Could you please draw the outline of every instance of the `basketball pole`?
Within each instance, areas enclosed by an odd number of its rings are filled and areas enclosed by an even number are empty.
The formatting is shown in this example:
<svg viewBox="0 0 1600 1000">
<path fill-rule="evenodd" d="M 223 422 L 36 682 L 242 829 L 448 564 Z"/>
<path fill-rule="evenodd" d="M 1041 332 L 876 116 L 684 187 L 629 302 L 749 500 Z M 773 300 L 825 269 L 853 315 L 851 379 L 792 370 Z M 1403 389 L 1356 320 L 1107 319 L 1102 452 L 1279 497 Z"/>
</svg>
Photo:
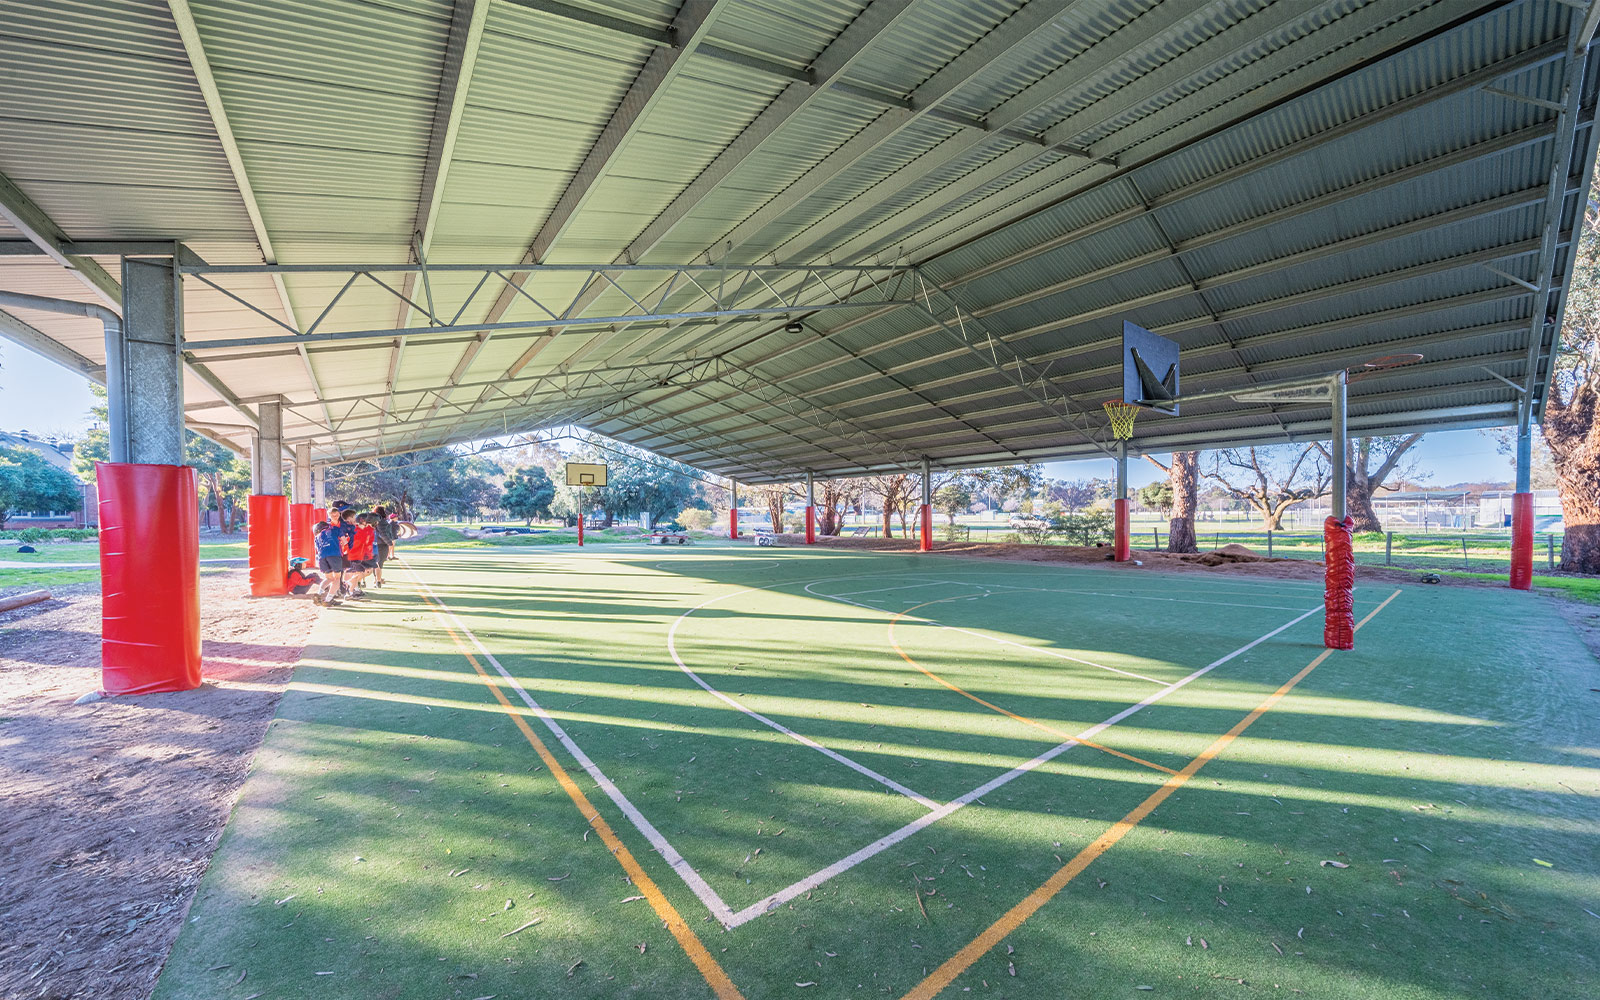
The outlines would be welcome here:
<svg viewBox="0 0 1600 1000">
<path fill-rule="evenodd" d="M 920 532 L 919 550 L 925 552 L 932 551 L 932 501 L 931 478 L 931 460 L 925 455 L 921 462 L 921 505 L 918 512 Z"/>
<path fill-rule="evenodd" d="M 1116 466 L 1116 495 L 1114 501 L 1114 559 L 1118 562 L 1130 561 L 1131 555 L 1127 471 L 1127 461 L 1128 445 L 1126 440 L 1118 440 Z"/>
</svg>

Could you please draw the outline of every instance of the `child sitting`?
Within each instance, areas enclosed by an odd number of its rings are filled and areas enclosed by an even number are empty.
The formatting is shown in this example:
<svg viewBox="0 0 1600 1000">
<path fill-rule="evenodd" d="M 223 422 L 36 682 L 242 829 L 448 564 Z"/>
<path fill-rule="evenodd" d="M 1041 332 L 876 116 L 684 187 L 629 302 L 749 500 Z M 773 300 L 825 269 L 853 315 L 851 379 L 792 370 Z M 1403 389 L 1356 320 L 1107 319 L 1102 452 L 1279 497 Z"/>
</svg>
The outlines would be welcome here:
<svg viewBox="0 0 1600 1000">
<path fill-rule="evenodd" d="M 315 571 L 307 568 L 309 560 L 304 557 L 294 557 L 289 560 L 289 568 L 286 580 L 289 593 L 299 595 L 307 594 L 322 581 L 322 576 Z"/>
</svg>

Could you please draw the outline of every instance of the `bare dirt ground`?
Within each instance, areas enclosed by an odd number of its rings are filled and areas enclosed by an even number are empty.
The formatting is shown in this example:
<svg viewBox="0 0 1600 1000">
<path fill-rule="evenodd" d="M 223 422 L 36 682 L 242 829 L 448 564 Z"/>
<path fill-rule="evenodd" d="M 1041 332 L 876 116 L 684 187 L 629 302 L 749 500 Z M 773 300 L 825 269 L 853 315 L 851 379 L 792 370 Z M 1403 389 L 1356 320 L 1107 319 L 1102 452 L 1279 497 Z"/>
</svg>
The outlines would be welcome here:
<svg viewBox="0 0 1600 1000">
<path fill-rule="evenodd" d="M 18 1000 L 147 997 L 181 926 L 219 835 L 316 616 L 316 608 L 306 600 L 249 600 L 245 574 L 234 571 L 201 577 L 204 685 L 195 691 L 113 699 L 76 707 L 72 701 L 99 686 L 100 597 L 97 584 L 55 588 L 57 599 L 0 615 L 0 929 L 0 997 Z"/>
</svg>

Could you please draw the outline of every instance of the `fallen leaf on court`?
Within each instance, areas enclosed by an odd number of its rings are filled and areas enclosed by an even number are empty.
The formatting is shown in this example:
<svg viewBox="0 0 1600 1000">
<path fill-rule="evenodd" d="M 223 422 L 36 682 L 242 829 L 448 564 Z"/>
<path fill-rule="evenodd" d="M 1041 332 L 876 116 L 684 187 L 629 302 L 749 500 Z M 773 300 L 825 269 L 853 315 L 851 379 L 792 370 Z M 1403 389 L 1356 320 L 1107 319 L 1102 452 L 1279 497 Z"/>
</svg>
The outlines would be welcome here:
<svg viewBox="0 0 1600 1000">
<path fill-rule="evenodd" d="M 1015 954 L 1014 953 L 1015 948 L 1008 943 L 1006 947 L 1007 947 L 1007 955 Z"/>
<path fill-rule="evenodd" d="M 515 905 L 513 900 L 508 898 L 505 902 L 503 907 L 503 911 L 508 911 L 514 908 Z"/>
<path fill-rule="evenodd" d="M 623 899 L 619 902 L 625 903 L 642 900 L 646 897 L 640 895 L 633 895 Z"/>
<path fill-rule="evenodd" d="M 1014 963 L 1008 961 L 1008 971 L 1010 976 L 1014 977 L 1017 975 Z"/>
<path fill-rule="evenodd" d="M 231 968 L 231 963 L 213 966 L 207 969 L 206 972 L 217 971 L 224 969 Z"/>
<path fill-rule="evenodd" d="M 1333 867 L 1342 869 L 1350 867 L 1347 863 L 1331 860 L 1323 860 L 1318 863 L 1323 867 Z"/>
<path fill-rule="evenodd" d="M 1554 866 L 1552 863 L 1536 858 L 1531 859 L 1538 865 L 1548 868 L 1553 868 Z"/>
<path fill-rule="evenodd" d="M 496 994 L 492 994 L 490 995 L 486 995 L 481 997 L 473 998 L 473 1000 L 495 1000 Z"/>
<path fill-rule="evenodd" d="M 1285 953 L 1281 949 L 1275 942 L 1269 942 L 1277 953 L 1281 956 Z"/>
<path fill-rule="evenodd" d="M 547 881 L 558 882 L 565 879 L 570 877 L 570 872 L 561 876 L 555 877 L 547 877 Z"/>
<path fill-rule="evenodd" d="M 647 942 L 640 942 L 635 946 L 641 955 L 645 954 L 647 949 Z"/>
<path fill-rule="evenodd" d="M 247 970 L 242 970 L 232 985 L 236 986 L 243 982 L 247 975 Z"/>
<path fill-rule="evenodd" d="M 809 987 L 817 985 L 817 983 L 813 981 L 808 981 L 804 982 L 797 982 L 794 984 L 798 987 Z"/>
<path fill-rule="evenodd" d="M 468 868 L 463 868 L 458 870 L 453 870 L 448 873 L 448 877 L 457 877 L 471 870 Z"/>
<path fill-rule="evenodd" d="M 1200 944 L 1204 950 L 1209 950 L 1209 945 L 1207 940 L 1201 937 Z"/>
<path fill-rule="evenodd" d="M 330 976 L 335 974 L 334 971 L 318 971 L 313 974 L 319 976 Z"/>
<path fill-rule="evenodd" d="M 1147 985 L 1138 985 L 1134 988 L 1137 990 L 1144 991 L 1153 991 L 1155 987 Z"/>
<path fill-rule="evenodd" d="M 295 898 L 299 894 L 292 894 L 279 900 L 275 901 L 274 905 L 281 907 L 289 901 Z"/>
<path fill-rule="evenodd" d="M 830 958 L 837 957 L 837 953 L 829 952 L 824 952 L 825 956 Z"/>
<path fill-rule="evenodd" d="M 507 938 L 533 926 L 542 922 L 542 918 L 536 918 L 506 933 L 501 935 L 502 939 Z"/>
</svg>

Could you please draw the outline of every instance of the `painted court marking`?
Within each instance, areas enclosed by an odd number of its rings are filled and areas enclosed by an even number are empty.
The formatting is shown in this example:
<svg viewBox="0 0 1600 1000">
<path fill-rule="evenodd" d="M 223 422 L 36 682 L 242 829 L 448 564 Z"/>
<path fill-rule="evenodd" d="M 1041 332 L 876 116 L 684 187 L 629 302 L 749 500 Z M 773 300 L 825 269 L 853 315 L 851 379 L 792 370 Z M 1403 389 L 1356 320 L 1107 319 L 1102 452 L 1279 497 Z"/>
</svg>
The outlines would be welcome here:
<svg viewBox="0 0 1600 1000">
<path fill-rule="evenodd" d="M 1330 649 L 1322 652 L 1297 674 L 1282 685 L 1244 718 L 1104 833 L 1084 848 L 1048 880 L 992 924 L 905 995 L 901 1000 L 931 1000 L 956 978 L 1052 899 L 1093 862 L 1134 829 L 1174 792 L 1263 715 L 1277 705 L 1292 689 L 1330 656 L 1334 651 Z M 1398 588 L 1355 626 L 1358 631 L 1401 594 Z"/>
<path fill-rule="evenodd" d="M 478 641 L 438 599 L 421 579 L 402 559 L 425 600 L 435 606 L 454 642 L 527 740 L 590 825 L 596 832 L 696 967 L 719 1000 L 745 1000 L 737 987 L 656 884 L 548 748 L 511 704 L 451 626 L 451 621 L 462 628 L 482 653 L 519 692 L 527 703 L 533 704 L 527 695 Z M 546 714 L 543 720 L 571 751 L 575 748 Z M 579 754 L 580 763 L 593 764 Z"/>
<path fill-rule="evenodd" d="M 721 898 L 572 739 L 556 721 L 503 666 L 478 638 L 433 591 L 418 573 L 412 570 L 412 576 L 423 595 L 435 605 L 448 624 L 452 624 L 460 631 L 542 722 L 673 869 L 715 917 L 726 925 L 732 910 Z"/>
<path fill-rule="evenodd" d="M 955 626 L 946 625 L 935 620 L 920 616 L 914 616 L 914 620 L 1000 644 L 1009 645 L 1050 656 L 1160 685 L 1166 683 L 1158 679 L 1101 664 L 1044 647 L 1033 646 Z M 818 593 L 810 588 L 815 584 L 809 584 L 804 588 L 807 593 L 882 613 L 888 613 L 883 609 L 874 607 L 869 604 L 849 600 L 843 595 Z M 990 585 L 968 584 L 952 584 L 958 586 L 967 586 L 985 589 Z M 896 618 L 907 615 L 912 609 L 899 613 Z M 938 602 L 926 602 L 919 607 Z M 942 584 L 948 581 L 935 581 Z M 1283 610 L 1299 610 L 1292 608 Z"/>
<path fill-rule="evenodd" d="M 815 873 L 735 913 L 579 747 L 544 708 L 540 706 L 473 633 L 413 571 L 413 578 L 449 624 L 454 624 L 565 747 L 725 928 L 734 929 L 816 888 L 952 814 L 1101 733 L 1322 610 L 1319 605 L 1150 694 L 1146 698 L 943 805 L 932 807 L 930 811 Z M 703 603 L 699 607 L 753 591 L 795 585 L 798 581 L 766 587 L 746 588 Z M 674 623 L 674 628 L 689 615 L 688 611 Z M 704 948 L 690 933 L 695 946 Z"/>
</svg>

